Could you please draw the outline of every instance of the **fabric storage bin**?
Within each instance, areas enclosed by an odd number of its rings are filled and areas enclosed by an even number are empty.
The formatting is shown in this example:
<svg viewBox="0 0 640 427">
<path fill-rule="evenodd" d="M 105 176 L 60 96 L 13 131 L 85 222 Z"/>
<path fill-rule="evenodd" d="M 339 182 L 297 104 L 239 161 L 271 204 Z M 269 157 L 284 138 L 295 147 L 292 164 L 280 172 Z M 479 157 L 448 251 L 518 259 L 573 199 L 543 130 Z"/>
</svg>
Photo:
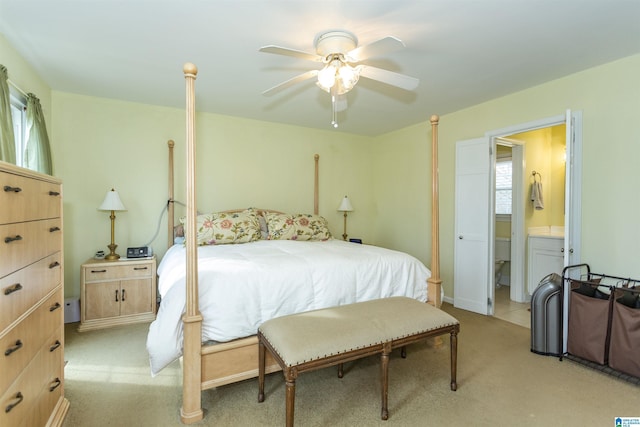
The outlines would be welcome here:
<svg viewBox="0 0 640 427">
<path fill-rule="evenodd" d="M 574 280 L 570 282 L 572 289 L 570 293 L 567 347 L 568 353 L 593 362 L 603 365 L 607 364 L 609 352 L 612 305 L 614 296 L 609 286 L 601 286 L 596 282 L 586 282 Z"/>
<path fill-rule="evenodd" d="M 609 366 L 618 371 L 640 378 L 640 303 L 639 296 L 640 290 L 631 290 L 617 289 L 615 293 L 616 298 L 613 306 L 609 355 Z"/>
</svg>

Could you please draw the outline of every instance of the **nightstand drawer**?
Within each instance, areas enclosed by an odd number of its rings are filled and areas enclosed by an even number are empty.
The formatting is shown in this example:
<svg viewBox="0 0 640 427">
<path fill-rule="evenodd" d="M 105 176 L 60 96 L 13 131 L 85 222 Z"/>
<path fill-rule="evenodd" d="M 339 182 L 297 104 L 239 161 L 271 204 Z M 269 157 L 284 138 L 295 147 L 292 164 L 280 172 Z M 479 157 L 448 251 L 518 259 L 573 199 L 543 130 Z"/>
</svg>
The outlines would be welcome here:
<svg viewBox="0 0 640 427">
<path fill-rule="evenodd" d="M 110 262 L 106 262 L 102 264 L 97 264 L 84 267 L 85 281 L 88 282 L 126 279 L 133 278 L 140 278 L 151 277 L 153 268 L 151 262 L 134 264 L 127 262 L 124 264 L 118 261 Z"/>
</svg>

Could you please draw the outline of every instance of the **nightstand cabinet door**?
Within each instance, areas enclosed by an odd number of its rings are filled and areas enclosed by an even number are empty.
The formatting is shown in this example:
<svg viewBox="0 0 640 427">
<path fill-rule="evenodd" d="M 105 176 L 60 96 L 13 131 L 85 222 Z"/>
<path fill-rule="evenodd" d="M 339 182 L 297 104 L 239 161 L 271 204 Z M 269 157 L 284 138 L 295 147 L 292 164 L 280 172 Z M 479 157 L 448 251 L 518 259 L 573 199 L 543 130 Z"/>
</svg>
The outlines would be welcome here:
<svg viewBox="0 0 640 427">
<path fill-rule="evenodd" d="M 130 280 L 122 283 L 120 292 L 121 298 L 120 311 L 120 315 L 130 315 L 140 313 L 144 313 L 153 312 L 151 286 L 151 279 L 138 279 L 136 280 Z"/>
<path fill-rule="evenodd" d="M 114 261 L 96 260 L 90 259 L 81 266 L 81 323 L 78 330 L 83 331 L 108 327 L 118 325 L 151 321 L 155 319 L 156 281 L 156 262 L 155 258 L 131 259 Z"/>
<path fill-rule="evenodd" d="M 115 282 L 100 282 L 85 284 L 84 299 L 85 320 L 91 320 L 100 319 L 120 316 L 120 281 Z"/>
</svg>

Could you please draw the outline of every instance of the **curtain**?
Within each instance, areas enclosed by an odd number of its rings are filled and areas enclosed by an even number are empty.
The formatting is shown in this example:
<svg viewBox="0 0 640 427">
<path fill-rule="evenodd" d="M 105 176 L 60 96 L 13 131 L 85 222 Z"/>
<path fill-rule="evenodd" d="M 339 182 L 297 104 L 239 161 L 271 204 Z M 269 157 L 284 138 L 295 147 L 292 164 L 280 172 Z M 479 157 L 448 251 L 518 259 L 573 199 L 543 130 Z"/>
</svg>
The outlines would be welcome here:
<svg viewBox="0 0 640 427">
<path fill-rule="evenodd" d="M 6 67 L 0 64 L 0 160 L 14 164 L 16 163 L 15 148 L 15 143 L 13 127 L 13 123 L 11 115 L 11 111 L 10 96 L 8 84 L 8 73 Z"/>
<path fill-rule="evenodd" d="M 52 175 L 52 164 L 49 140 L 46 129 L 44 117 L 39 99 L 34 94 L 30 93 L 27 96 L 26 124 L 27 132 L 27 142 L 24 157 L 25 167 L 46 174 Z"/>
</svg>

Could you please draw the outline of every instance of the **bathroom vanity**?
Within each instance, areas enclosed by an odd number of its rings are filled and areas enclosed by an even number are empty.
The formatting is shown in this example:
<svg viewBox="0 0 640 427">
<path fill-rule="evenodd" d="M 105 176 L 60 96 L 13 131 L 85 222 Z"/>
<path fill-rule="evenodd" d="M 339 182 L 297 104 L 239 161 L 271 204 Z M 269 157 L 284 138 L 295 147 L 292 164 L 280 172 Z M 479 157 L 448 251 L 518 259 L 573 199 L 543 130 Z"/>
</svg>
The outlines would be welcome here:
<svg viewBox="0 0 640 427">
<path fill-rule="evenodd" d="M 560 230 L 555 230 L 552 228 L 547 231 L 530 231 L 528 238 L 528 262 L 527 287 L 529 295 L 532 295 L 536 288 L 544 277 L 551 273 L 556 273 L 561 275 L 564 267 L 564 233 Z"/>
</svg>

